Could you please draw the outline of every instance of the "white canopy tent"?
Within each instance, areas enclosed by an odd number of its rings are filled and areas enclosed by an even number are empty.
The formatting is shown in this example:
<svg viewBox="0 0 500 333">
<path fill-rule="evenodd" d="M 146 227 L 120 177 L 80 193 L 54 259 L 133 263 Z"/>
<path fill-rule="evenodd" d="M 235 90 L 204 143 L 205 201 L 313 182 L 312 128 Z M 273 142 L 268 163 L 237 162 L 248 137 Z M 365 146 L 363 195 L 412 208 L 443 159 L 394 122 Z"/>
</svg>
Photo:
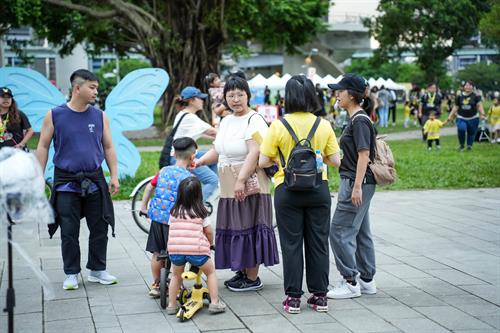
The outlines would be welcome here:
<svg viewBox="0 0 500 333">
<path fill-rule="evenodd" d="M 369 77 L 368 83 L 370 87 L 372 87 L 377 86 L 377 82 L 372 76 L 370 79 Z"/>
<path fill-rule="evenodd" d="M 331 75 L 329 74 L 324 77 L 323 76 L 322 83 L 323 83 L 322 86 L 327 87 L 329 83 L 330 84 L 335 83 L 337 82 L 335 78 Z"/>
<path fill-rule="evenodd" d="M 293 75 L 291 75 L 287 73 L 285 74 L 280 78 L 281 84 L 283 89 L 285 88 L 286 84 L 288 81 L 292 76 Z"/>
<path fill-rule="evenodd" d="M 275 74 L 273 74 L 273 75 L 268 78 L 267 77 L 266 84 L 269 88 L 270 89 L 281 89 L 283 88 L 281 80 L 281 78 Z"/>
<path fill-rule="evenodd" d="M 389 89 L 396 90 L 405 90 L 405 87 L 396 83 L 391 79 L 390 78 L 386 80 L 386 82 L 385 87 Z"/>
<path fill-rule="evenodd" d="M 248 81 L 249 86 L 252 88 L 265 88 L 265 87 L 267 84 L 267 80 L 263 75 L 259 74 L 258 73 L 255 77 Z"/>
<path fill-rule="evenodd" d="M 253 78 L 248 82 L 250 87 L 254 89 L 263 89 L 266 85 L 272 90 L 280 90 L 284 89 L 288 80 L 293 76 L 287 73 L 280 77 L 275 74 L 266 79 L 263 75 L 259 74 Z M 367 80 L 371 88 L 375 86 L 379 88 L 383 85 L 385 87 L 389 89 L 398 90 L 405 90 L 405 87 L 395 82 L 391 79 L 385 79 L 381 77 L 375 79 L 371 77 Z M 338 83 L 344 76 L 340 75 L 336 78 L 329 74 L 322 78 L 322 77 L 317 74 L 315 74 L 312 79 L 314 85 L 319 83 L 321 88 L 327 88 L 327 84 Z"/>
</svg>

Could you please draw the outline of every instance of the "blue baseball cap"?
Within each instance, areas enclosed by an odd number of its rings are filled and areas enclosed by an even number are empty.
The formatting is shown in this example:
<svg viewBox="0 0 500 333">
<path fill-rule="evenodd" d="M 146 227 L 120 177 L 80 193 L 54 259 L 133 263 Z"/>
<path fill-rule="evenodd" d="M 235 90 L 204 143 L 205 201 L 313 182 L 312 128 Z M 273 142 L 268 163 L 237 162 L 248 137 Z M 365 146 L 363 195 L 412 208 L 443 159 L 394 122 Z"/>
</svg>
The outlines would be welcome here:
<svg viewBox="0 0 500 333">
<path fill-rule="evenodd" d="M 181 96 L 182 100 L 185 100 L 190 99 L 196 97 L 203 99 L 205 99 L 209 96 L 206 94 L 202 93 L 199 89 L 192 86 L 186 86 L 181 92 Z"/>
</svg>

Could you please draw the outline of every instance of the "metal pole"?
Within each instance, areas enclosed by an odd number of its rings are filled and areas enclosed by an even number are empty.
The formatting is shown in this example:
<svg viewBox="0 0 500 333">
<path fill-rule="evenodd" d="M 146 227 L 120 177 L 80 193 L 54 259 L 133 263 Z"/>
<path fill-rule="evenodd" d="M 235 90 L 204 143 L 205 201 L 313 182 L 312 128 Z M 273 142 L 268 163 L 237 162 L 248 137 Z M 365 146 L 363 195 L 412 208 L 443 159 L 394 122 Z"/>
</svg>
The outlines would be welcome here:
<svg viewBox="0 0 500 333">
<path fill-rule="evenodd" d="M 6 298 L 6 306 L 4 312 L 8 312 L 8 333 L 14 333 L 14 317 L 15 297 L 15 293 L 13 285 L 13 271 L 12 248 L 12 226 L 13 222 L 9 214 L 7 214 L 8 222 L 7 232 L 8 248 L 8 286 Z"/>
</svg>

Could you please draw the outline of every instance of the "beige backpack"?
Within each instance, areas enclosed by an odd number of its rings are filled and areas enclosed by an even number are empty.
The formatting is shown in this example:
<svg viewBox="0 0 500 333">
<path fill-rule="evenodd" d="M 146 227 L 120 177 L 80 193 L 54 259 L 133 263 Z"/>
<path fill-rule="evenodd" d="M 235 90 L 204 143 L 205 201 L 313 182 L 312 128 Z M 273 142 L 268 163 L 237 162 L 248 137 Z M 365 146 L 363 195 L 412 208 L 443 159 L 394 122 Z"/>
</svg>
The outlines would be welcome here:
<svg viewBox="0 0 500 333">
<path fill-rule="evenodd" d="M 390 185 L 394 183 L 396 179 L 397 175 L 396 176 L 395 161 L 392 152 L 388 144 L 384 140 L 388 135 L 380 135 L 376 136 L 375 145 L 375 155 L 373 160 L 369 162 L 369 166 L 374 176 L 377 185 L 382 186 Z M 354 117 L 352 121 L 356 118 L 360 116 L 368 118 L 371 122 L 371 119 L 367 115 L 363 114 L 359 114 Z"/>
</svg>

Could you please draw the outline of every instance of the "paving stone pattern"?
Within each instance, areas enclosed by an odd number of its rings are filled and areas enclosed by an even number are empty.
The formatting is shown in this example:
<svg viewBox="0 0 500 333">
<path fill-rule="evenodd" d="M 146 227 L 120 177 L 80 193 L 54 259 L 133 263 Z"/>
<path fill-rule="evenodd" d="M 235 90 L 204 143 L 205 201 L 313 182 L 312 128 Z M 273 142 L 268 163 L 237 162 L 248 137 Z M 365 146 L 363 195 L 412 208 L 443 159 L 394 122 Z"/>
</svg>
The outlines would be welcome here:
<svg viewBox="0 0 500 333">
<path fill-rule="evenodd" d="M 14 269 L 16 297 L 15 320 L 16 332 L 72 332 L 97 332 L 101 333 L 130 332 L 239 332 L 462 332 L 500 332 L 500 189 L 478 189 L 473 190 L 440 191 L 378 192 L 372 201 L 371 214 L 372 231 L 376 240 L 378 294 L 350 300 L 329 300 L 329 313 L 317 313 L 305 307 L 307 292 L 303 297 L 302 314 L 290 315 L 283 312 L 281 304 L 283 297 L 282 266 L 263 268 L 260 275 L 265 287 L 260 292 L 236 293 L 225 290 L 222 281 L 232 275 L 228 270 L 217 272 L 221 297 L 228 306 L 228 312 L 218 315 L 209 315 L 206 307 L 191 320 L 183 323 L 160 308 L 159 301 L 147 297 L 148 286 L 151 282 L 149 261 L 150 255 L 145 252 L 146 235 L 136 227 L 131 217 L 129 203 L 125 201 L 115 203 L 117 222 L 117 237 L 109 239 L 108 254 L 108 270 L 119 278 L 119 284 L 110 287 L 86 282 L 88 272 L 84 269 L 80 277 L 80 289 L 73 291 L 62 291 L 63 274 L 59 237 L 49 240 L 45 226 L 23 223 L 14 226 L 14 238 L 34 263 L 44 271 L 50 281 L 53 295 L 43 292 L 39 281 L 24 259 L 16 251 Z M 7 283 L 5 225 L 2 225 L 0 241 L 0 306 L 4 306 Z M 86 264 L 88 231 L 84 222 L 81 227 L 82 267 Z M 339 277 L 331 255 L 330 279 L 332 286 Z M 0 316 L 0 332 L 6 332 L 7 317 L 4 312 Z"/>
</svg>

